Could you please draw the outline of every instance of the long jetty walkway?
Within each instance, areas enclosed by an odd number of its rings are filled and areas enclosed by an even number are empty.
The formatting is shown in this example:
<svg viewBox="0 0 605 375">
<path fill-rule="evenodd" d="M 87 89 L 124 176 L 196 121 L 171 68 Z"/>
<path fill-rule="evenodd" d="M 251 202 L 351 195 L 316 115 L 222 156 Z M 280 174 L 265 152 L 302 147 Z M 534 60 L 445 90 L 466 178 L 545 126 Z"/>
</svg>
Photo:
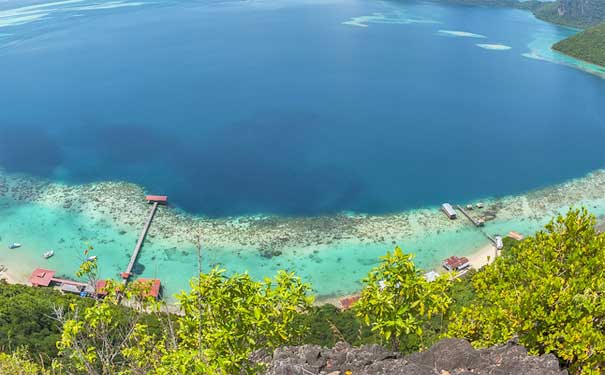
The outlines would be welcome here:
<svg viewBox="0 0 605 375">
<path fill-rule="evenodd" d="M 456 206 L 456 207 L 468 220 L 472 222 L 475 227 L 479 228 L 483 235 L 495 245 L 496 245 L 496 239 L 485 232 L 482 227 L 483 227 L 485 223 L 484 220 L 480 219 L 476 219 L 471 216 L 468 212 L 459 205 Z"/>
<path fill-rule="evenodd" d="M 480 227 L 484 226 L 484 221 L 480 219 L 476 219 L 471 216 L 459 205 L 457 205 L 457 209 L 463 213 L 463 215 L 467 217 L 476 227 Z"/>
<path fill-rule="evenodd" d="M 134 249 L 129 263 L 125 271 L 121 275 L 125 286 L 128 283 L 129 279 L 132 274 L 132 270 L 140 252 L 142 248 L 143 244 L 152 222 L 158 207 L 161 204 L 167 204 L 167 196 L 147 196 L 146 199 L 149 203 L 152 203 L 152 208 L 150 209 L 148 217 Z"/>
</svg>

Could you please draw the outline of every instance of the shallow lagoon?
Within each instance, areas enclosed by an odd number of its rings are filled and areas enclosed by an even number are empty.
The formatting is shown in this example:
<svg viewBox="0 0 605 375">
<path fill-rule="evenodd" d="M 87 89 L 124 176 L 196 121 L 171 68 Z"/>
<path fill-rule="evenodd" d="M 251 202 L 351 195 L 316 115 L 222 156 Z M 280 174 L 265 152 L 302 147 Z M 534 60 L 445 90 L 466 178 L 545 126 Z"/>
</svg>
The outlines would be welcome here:
<svg viewBox="0 0 605 375">
<path fill-rule="evenodd" d="M 605 215 L 605 171 L 599 171 L 580 179 L 523 195 L 484 200 L 485 208 L 473 210 L 471 214 L 489 219 L 482 233 L 463 218 L 451 222 L 435 207 L 382 216 L 351 214 L 319 217 L 291 218 L 273 216 L 239 217 L 221 219 L 199 218 L 174 209 L 162 207 L 155 218 L 139 260 L 145 269 L 139 271 L 143 277 L 161 277 L 167 297 L 186 287 L 189 279 L 196 272 L 196 237 L 201 233 L 203 240 L 202 256 L 204 269 L 219 265 L 231 271 L 248 272 L 258 279 L 273 274 L 279 269 L 293 270 L 311 284 L 321 297 L 344 295 L 358 290 L 361 279 L 386 251 L 397 245 L 414 254 L 417 263 L 426 269 L 438 267 L 441 260 L 452 254 L 467 255 L 488 243 L 485 235 L 503 234 L 515 230 L 527 235 L 541 228 L 550 217 L 567 210 L 570 205 L 587 207 L 596 215 Z M 0 234 L 4 243 L 21 242 L 25 245 L 17 250 L 3 249 L 0 253 L 0 264 L 8 265 L 12 277 L 25 279 L 35 267 L 48 267 L 68 276 L 74 274 L 82 258 L 81 252 L 87 242 L 93 244 L 99 258 L 100 276 L 116 278 L 126 266 L 149 207 L 144 201 L 144 193 L 140 187 L 123 183 L 105 183 L 77 186 L 67 186 L 16 175 L 2 174 L 0 180 L 0 188 L 7 187 L 4 197 L 0 199 Z M 43 250 L 53 248 L 57 254 L 47 261 L 42 258 Z M 267 251 L 273 252 L 274 256 L 266 256 Z"/>
</svg>

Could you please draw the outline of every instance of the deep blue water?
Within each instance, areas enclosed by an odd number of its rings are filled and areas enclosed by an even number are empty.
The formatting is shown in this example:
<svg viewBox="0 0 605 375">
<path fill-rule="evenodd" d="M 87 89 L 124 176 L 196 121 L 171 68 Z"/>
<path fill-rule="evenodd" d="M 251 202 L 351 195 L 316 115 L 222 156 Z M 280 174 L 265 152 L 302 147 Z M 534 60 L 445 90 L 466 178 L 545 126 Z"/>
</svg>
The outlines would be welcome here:
<svg viewBox="0 0 605 375">
<path fill-rule="evenodd" d="M 262 213 L 294 215 L 324 214 L 349 210 L 373 213 L 391 212 L 431 204 L 516 193 L 562 181 L 605 166 L 605 80 L 570 67 L 523 57 L 537 32 L 563 37 L 572 32 L 536 20 L 527 13 L 516 10 L 448 6 L 431 3 L 358 0 L 314 1 L 176 2 L 107 9 L 63 9 L 87 6 L 89 0 L 50 7 L 57 10 L 34 22 L 0 26 L 0 91 L 0 167 L 74 183 L 116 179 L 140 183 L 153 193 L 167 193 L 178 206 L 193 212 L 216 216 Z M 395 23 L 368 22 L 366 27 L 342 24 L 354 17 L 368 16 L 378 12 Z M 487 36 L 483 39 L 440 36 L 438 30 L 459 30 Z M 513 47 L 507 51 L 482 50 L 475 43 L 496 43 Z M 1 14 L 24 3 L 0 3 L 0 24 L 10 18 Z"/>
</svg>

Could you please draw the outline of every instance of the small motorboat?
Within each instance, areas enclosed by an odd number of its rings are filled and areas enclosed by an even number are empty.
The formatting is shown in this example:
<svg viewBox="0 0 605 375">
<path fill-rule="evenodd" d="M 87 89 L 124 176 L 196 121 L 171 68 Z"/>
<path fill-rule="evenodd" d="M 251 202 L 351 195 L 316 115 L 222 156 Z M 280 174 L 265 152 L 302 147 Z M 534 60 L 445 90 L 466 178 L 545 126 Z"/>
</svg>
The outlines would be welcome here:
<svg viewBox="0 0 605 375">
<path fill-rule="evenodd" d="M 49 250 L 45 252 L 44 252 L 43 256 L 46 260 L 47 259 L 53 256 L 54 255 L 54 251 L 53 250 Z"/>
<path fill-rule="evenodd" d="M 86 261 L 93 261 L 97 259 L 97 256 L 95 255 L 91 256 L 90 256 L 86 258 Z"/>
<path fill-rule="evenodd" d="M 469 204 L 465 207 L 469 210 L 473 210 L 473 205 Z"/>
<path fill-rule="evenodd" d="M 11 243 L 13 244 L 9 245 L 9 249 L 16 249 L 21 247 L 22 245 L 19 243 Z"/>
<path fill-rule="evenodd" d="M 497 235 L 496 235 L 494 239 L 497 250 L 499 250 L 503 249 L 504 245 L 503 244 L 503 240 L 501 236 Z"/>
<path fill-rule="evenodd" d="M 480 209 L 484 207 L 483 203 L 480 202 L 476 204 L 477 208 L 481 208 Z"/>
</svg>

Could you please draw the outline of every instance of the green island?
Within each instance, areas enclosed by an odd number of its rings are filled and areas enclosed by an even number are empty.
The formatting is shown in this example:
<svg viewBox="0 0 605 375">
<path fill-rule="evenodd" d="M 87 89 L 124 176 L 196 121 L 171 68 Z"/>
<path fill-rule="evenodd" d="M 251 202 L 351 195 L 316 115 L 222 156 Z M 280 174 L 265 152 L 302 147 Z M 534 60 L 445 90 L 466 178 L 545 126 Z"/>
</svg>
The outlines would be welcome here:
<svg viewBox="0 0 605 375">
<path fill-rule="evenodd" d="M 259 350 L 272 350 L 287 345 L 315 344 L 330 347 L 341 341 L 354 345 L 376 343 L 397 352 L 406 353 L 425 350 L 443 337 L 463 338 L 480 348 L 516 340 L 533 355 L 552 353 L 570 374 L 605 374 L 605 291 L 605 235 L 598 230 L 596 218 L 585 209 L 570 209 L 566 215 L 559 215 L 533 236 L 518 240 L 506 238 L 498 256 L 485 266 L 462 275 L 448 272 L 429 282 L 413 262 L 413 256 L 398 248 L 386 253 L 381 262 L 362 280 L 363 288 L 352 308 L 342 310 L 331 305 L 315 306 L 308 284 L 292 273 L 279 271 L 275 277 L 256 282 L 247 274 L 225 275 L 224 270 L 214 269 L 191 280 L 191 290 L 177 295 L 178 304 L 171 308 L 149 296 L 149 286 L 134 282 L 125 288 L 121 282 L 107 281 L 104 298 L 79 298 L 60 294 L 56 290 L 0 283 L 0 373 L 31 375 L 70 374 L 263 374 L 265 364 L 252 359 Z M 94 280 L 97 265 L 95 259 L 84 262 L 79 272 Z"/>
<path fill-rule="evenodd" d="M 554 50 L 597 65 L 605 66 L 605 23 L 589 28 L 582 32 L 557 43 L 553 47 Z"/>
<path fill-rule="evenodd" d="M 561 0 L 550 2 L 545 2 L 533 0 L 523 2 L 516 0 L 446 0 L 446 2 L 461 5 L 502 7 L 524 9 L 532 12 L 537 18 L 547 22 L 585 30 L 576 35 L 572 36 L 553 45 L 553 49 L 564 54 L 596 65 L 605 66 L 605 2 L 597 0 L 580 1 L 576 0 Z"/>
</svg>

